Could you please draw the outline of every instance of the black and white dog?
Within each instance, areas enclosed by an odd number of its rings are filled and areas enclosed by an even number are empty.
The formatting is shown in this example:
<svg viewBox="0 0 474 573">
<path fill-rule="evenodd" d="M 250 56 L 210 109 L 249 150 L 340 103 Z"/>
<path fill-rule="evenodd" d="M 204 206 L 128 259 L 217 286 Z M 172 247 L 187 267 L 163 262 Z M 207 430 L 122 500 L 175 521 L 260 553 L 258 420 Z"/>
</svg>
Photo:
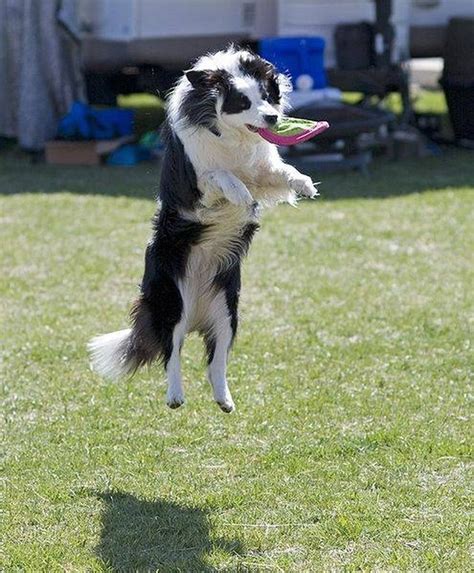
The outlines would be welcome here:
<svg viewBox="0 0 474 573">
<path fill-rule="evenodd" d="M 131 312 L 132 328 L 92 338 L 89 344 L 93 368 L 103 376 L 114 378 L 134 373 L 136 369 L 157 359 L 163 361 L 168 381 L 167 403 L 172 409 L 181 406 L 184 401 L 180 363 L 180 352 L 186 333 L 196 330 L 203 335 L 207 352 L 208 375 L 216 401 L 224 412 L 231 412 L 235 407 L 225 378 L 228 354 L 237 329 L 238 316 L 237 311 L 241 280 L 241 262 L 258 227 L 259 207 L 280 202 L 294 203 L 297 195 L 313 197 L 317 194 L 311 179 L 282 161 L 275 146 L 262 139 L 256 132 L 257 128 L 273 126 L 284 112 L 290 83 L 287 77 L 277 73 L 273 65 L 253 53 L 232 48 L 204 56 L 180 79 L 170 97 L 165 132 L 165 151 L 159 193 L 160 204 L 153 222 L 153 235 L 146 249 L 144 275 L 139 296 Z"/>
</svg>

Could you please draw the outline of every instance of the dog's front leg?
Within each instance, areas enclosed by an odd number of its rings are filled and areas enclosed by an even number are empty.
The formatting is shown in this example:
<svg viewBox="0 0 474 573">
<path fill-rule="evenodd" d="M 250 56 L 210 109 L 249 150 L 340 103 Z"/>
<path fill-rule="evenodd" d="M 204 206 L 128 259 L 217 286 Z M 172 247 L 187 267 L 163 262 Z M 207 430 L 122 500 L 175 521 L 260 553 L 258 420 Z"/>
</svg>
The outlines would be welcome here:
<svg viewBox="0 0 474 573">
<path fill-rule="evenodd" d="M 250 205 L 254 203 L 254 199 L 245 185 L 241 180 L 229 171 L 220 169 L 210 170 L 202 174 L 198 179 L 198 186 L 203 195 L 201 201 L 204 206 L 211 206 L 217 200 L 223 197 L 235 205 Z"/>
</svg>

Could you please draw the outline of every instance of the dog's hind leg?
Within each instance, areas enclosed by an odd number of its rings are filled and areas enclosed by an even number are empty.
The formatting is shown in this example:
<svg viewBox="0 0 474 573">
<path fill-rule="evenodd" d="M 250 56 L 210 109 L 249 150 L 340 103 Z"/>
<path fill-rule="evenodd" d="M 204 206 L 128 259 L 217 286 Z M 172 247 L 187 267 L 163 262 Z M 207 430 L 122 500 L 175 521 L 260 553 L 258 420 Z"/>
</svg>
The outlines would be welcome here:
<svg viewBox="0 0 474 573">
<path fill-rule="evenodd" d="M 217 276 L 215 283 L 216 293 L 209 306 L 209 329 L 205 335 L 205 339 L 208 361 L 208 379 L 212 386 L 215 400 L 223 411 L 227 413 L 232 412 L 235 406 L 228 386 L 226 374 L 228 356 L 237 328 L 237 310 L 240 285 L 240 268 L 236 265 Z"/>
<path fill-rule="evenodd" d="M 142 293 L 135 304 L 132 313 L 134 347 L 140 356 L 146 351 L 142 363 L 149 363 L 156 357 L 162 361 L 165 369 L 168 383 L 167 398 L 167 404 L 172 408 L 179 408 L 184 402 L 180 363 L 180 353 L 187 327 L 187 309 L 177 280 L 168 273 L 151 264 L 147 259 L 148 265 L 142 285 Z M 147 257 L 151 258 L 148 248 Z"/>
<path fill-rule="evenodd" d="M 173 329 L 171 345 L 171 352 L 165 366 L 168 384 L 167 395 L 167 404 L 170 408 L 175 409 L 181 406 L 184 402 L 184 395 L 182 381 L 180 358 L 180 354 L 187 328 L 186 319 L 184 315 Z"/>
</svg>

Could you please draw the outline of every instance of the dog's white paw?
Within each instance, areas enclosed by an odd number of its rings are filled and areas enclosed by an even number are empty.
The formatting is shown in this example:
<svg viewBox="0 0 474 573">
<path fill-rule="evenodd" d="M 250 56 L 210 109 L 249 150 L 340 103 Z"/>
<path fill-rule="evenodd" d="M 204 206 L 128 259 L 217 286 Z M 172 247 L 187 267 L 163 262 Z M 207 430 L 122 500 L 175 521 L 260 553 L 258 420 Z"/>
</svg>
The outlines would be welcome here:
<svg viewBox="0 0 474 573">
<path fill-rule="evenodd" d="M 228 387 L 224 387 L 218 389 L 214 388 L 214 398 L 216 402 L 224 413 L 229 413 L 235 410 L 235 405 Z"/>
<path fill-rule="evenodd" d="M 206 172 L 199 178 L 198 185 L 203 195 L 202 202 L 204 206 L 209 205 L 221 194 L 230 202 L 236 205 L 252 205 L 254 200 L 248 189 L 241 180 L 228 170 L 218 169 Z"/>
<path fill-rule="evenodd" d="M 176 392 L 168 392 L 167 394 L 167 398 L 166 402 L 168 407 L 172 409 L 176 409 L 183 405 L 184 403 L 184 397 L 182 393 Z"/>
<path fill-rule="evenodd" d="M 228 413 L 232 413 L 235 409 L 235 405 L 232 399 L 230 397 L 226 399 L 221 401 L 217 400 L 216 401 L 219 406 L 223 412 Z"/>
<path fill-rule="evenodd" d="M 300 177 L 291 180 L 290 185 L 291 189 L 299 195 L 304 197 L 313 198 L 317 196 L 318 192 L 313 183 L 310 177 L 305 175 L 300 175 Z"/>
<path fill-rule="evenodd" d="M 236 177 L 229 177 L 224 181 L 222 183 L 222 190 L 224 195 L 228 201 L 236 205 L 251 205 L 255 202 L 251 194 L 243 182 Z"/>
</svg>

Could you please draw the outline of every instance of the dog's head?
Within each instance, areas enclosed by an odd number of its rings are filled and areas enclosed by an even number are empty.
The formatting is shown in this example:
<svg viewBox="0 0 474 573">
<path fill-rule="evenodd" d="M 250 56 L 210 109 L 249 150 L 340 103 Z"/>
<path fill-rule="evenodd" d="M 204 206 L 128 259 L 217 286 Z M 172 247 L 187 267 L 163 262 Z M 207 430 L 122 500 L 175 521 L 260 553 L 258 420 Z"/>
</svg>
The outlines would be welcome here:
<svg viewBox="0 0 474 573">
<path fill-rule="evenodd" d="M 187 84 L 185 94 L 180 107 L 188 123 L 210 129 L 215 135 L 219 135 L 226 129 L 239 129 L 254 132 L 259 128 L 266 128 L 275 125 L 284 112 L 286 104 L 286 96 L 291 90 L 291 84 L 288 77 L 279 73 L 271 63 L 248 51 L 231 49 L 201 58 L 192 69 L 185 73 Z"/>
</svg>

